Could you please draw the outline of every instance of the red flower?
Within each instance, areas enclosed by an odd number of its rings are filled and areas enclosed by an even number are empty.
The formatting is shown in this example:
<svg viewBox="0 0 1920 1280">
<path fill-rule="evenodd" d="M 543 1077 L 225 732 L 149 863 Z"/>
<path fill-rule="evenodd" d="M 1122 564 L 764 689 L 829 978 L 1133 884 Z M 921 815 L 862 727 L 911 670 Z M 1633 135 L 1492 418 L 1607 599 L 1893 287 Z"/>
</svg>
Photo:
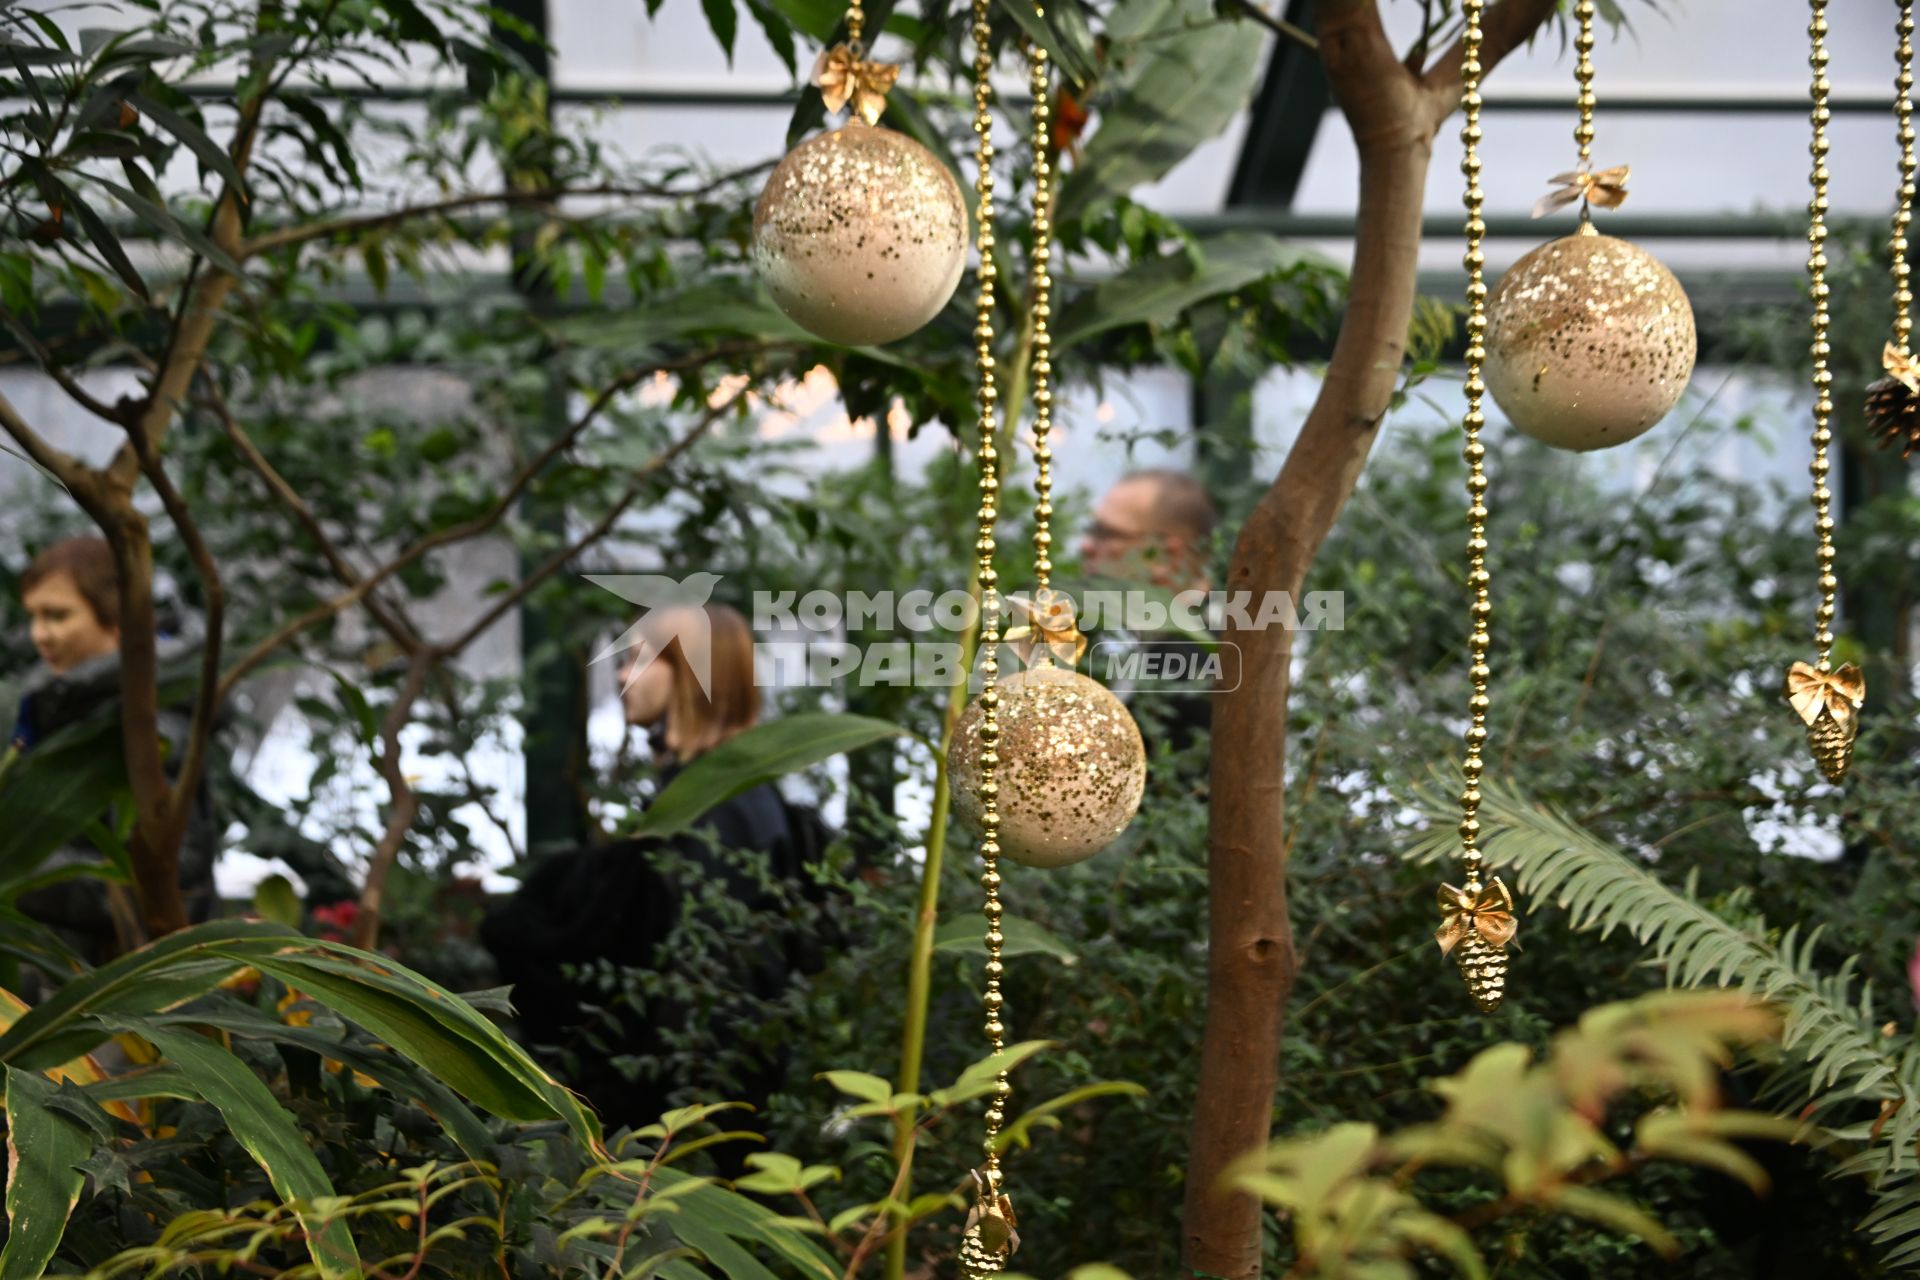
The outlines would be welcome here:
<svg viewBox="0 0 1920 1280">
<path fill-rule="evenodd" d="M 1920 1010 L 1920 940 L 1916 940 L 1914 951 L 1908 965 L 1908 974 L 1916 1010 Z"/>
<path fill-rule="evenodd" d="M 322 940 L 345 941 L 350 934 L 357 919 L 359 903 L 349 899 L 313 908 L 312 915 L 315 924 L 323 927 L 319 935 Z"/>
</svg>

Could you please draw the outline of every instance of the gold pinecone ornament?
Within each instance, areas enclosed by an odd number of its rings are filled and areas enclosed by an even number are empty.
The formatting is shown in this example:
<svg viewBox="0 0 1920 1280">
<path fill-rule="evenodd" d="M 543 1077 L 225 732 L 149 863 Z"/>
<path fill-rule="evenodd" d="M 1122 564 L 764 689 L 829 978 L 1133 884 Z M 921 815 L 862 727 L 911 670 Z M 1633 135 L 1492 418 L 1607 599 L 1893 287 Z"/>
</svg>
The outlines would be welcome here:
<svg viewBox="0 0 1920 1280">
<path fill-rule="evenodd" d="M 959 1253 L 960 1275 L 962 1280 L 977 1280 L 1003 1274 L 1008 1255 L 1004 1249 L 997 1252 L 990 1250 L 981 1237 L 980 1227 L 976 1226 L 965 1233 Z"/>
<path fill-rule="evenodd" d="M 1889 374 L 1868 386 L 1865 401 L 1865 425 L 1883 449 L 1901 448 L 1903 458 L 1909 458 L 1920 446 L 1920 381 L 1911 358 L 1889 344 L 1884 359 Z"/>
<path fill-rule="evenodd" d="M 1785 696 L 1806 727 L 1811 754 L 1829 783 L 1839 784 L 1849 770 L 1858 729 L 1858 713 L 1865 703 L 1864 679 L 1857 665 L 1849 663 L 1830 671 L 1806 662 L 1794 662 L 1786 677 Z"/>
<path fill-rule="evenodd" d="M 1482 1013 L 1496 1012 L 1504 995 L 1508 965 L 1506 948 L 1517 932 L 1513 900 L 1504 883 L 1496 877 L 1485 888 L 1472 878 L 1464 889 L 1444 884 L 1437 895 L 1443 922 L 1434 936 L 1444 956 L 1453 956 L 1470 994 Z"/>
<path fill-rule="evenodd" d="M 1508 969 L 1508 958 L 1505 946 L 1490 943 L 1476 931 L 1467 936 L 1456 949 L 1455 958 L 1470 995 L 1483 1013 L 1494 1013 L 1502 1003 Z"/>
</svg>

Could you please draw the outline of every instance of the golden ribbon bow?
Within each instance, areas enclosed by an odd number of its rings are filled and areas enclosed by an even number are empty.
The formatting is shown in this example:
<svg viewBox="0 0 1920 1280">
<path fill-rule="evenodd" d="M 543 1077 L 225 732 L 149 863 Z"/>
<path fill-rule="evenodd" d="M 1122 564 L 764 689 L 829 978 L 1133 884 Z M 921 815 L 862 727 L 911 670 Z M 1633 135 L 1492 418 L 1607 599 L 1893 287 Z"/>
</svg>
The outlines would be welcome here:
<svg viewBox="0 0 1920 1280">
<path fill-rule="evenodd" d="M 997 1196 L 997 1203 L 991 1203 L 983 1189 L 970 1208 L 963 1233 L 978 1229 L 980 1242 L 992 1253 L 1004 1253 L 1009 1256 L 1017 1251 L 1020 1242 L 1016 1219 L 1010 1198 L 1004 1194 Z M 976 1172 L 976 1181 L 983 1181 Z"/>
<path fill-rule="evenodd" d="M 1836 723 L 1844 725 L 1854 718 L 1855 712 L 1863 706 L 1865 695 L 1864 679 L 1857 665 L 1849 663 L 1835 671 L 1825 672 L 1803 661 L 1795 661 L 1786 675 L 1785 693 L 1792 707 L 1808 726 L 1813 726 L 1824 708 Z"/>
<path fill-rule="evenodd" d="M 1889 341 L 1883 348 L 1883 367 L 1887 375 L 1904 385 L 1912 393 L 1920 396 L 1920 361 L 1916 361 L 1912 356 Z"/>
<path fill-rule="evenodd" d="M 1630 171 L 1630 166 L 1619 166 L 1598 171 L 1576 170 L 1555 175 L 1549 181 L 1563 185 L 1540 199 L 1533 208 L 1531 217 L 1538 218 L 1577 201 L 1609 208 L 1618 208 L 1628 196 L 1626 185 Z"/>
<path fill-rule="evenodd" d="M 839 44 L 821 52 L 812 71 L 811 83 L 820 89 L 828 113 L 837 112 L 851 101 L 856 115 L 870 125 L 875 125 L 886 108 L 886 95 L 895 84 L 900 73 L 900 66 L 865 60 L 860 56 L 863 50 L 851 44 Z"/>
<path fill-rule="evenodd" d="M 1030 660 L 1034 648 L 1043 646 L 1055 661 L 1070 668 L 1078 664 L 1089 643 L 1077 627 L 1073 603 L 1068 597 L 1049 588 L 1036 592 L 1032 601 L 1010 596 L 1007 602 L 1011 608 L 1025 615 L 1028 622 L 1008 629 L 1002 641 L 1015 648 L 1023 660 Z"/>
<path fill-rule="evenodd" d="M 1475 899 L 1467 890 L 1444 884 L 1438 891 L 1438 902 L 1444 918 L 1443 923 L 1435 933 L 1444 957 L 1471 933 L 1477 932 L 1484 940 L 1495 946 L 1505 946 L 1518 933 L 1511 894 L 1497 876 Z"/>
</svg>

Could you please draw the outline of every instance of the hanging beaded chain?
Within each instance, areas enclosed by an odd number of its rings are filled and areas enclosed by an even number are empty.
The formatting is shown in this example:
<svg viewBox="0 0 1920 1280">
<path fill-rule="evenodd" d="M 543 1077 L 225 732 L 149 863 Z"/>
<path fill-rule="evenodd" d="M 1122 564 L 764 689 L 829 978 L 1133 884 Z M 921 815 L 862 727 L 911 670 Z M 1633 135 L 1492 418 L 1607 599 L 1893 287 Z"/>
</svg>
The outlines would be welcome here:
<svg viewBox="0 0 1920 1280">
<path fill-rule="evenodd" d="M 1551 179 L 1559 185 L 1535 205 L 1532 216 L 1539 217 L 1577 201 L 1580 205 L 1580 235 L 1598 235 L 1591 223 L 1591 210 L 1593 205 L 1617 209 L 1626 200 L 1629 166 L 1619 166 L 1598 171 L 1592 169 L 1592 148 L 1596 102 L 1593 86 L 1595 71 L 1591 56 L 1595 43 L 1594 26 L 1596 10 L 1594 0 L 1578 0 L 1573 10 L 1577 28 L 1575 40 L 1578 121 L 1574 133 L 1578 154 L 1576 167 Z"/>
<path fill-rule="evenodd" d="M 1438 893 L 1443 923 L 1436 936 L 1444 954 L 1454 953 L 1470 994 L 1482 1011 L 1493 1012 L 1503 998 L 1507 968 L 1506 946 L 1515 932 L 1511 896 L 1499 878 L 1482 885 L 1478 811 L 1489 698 L 1490 576 L 1485 564 L 1488 479 L 1484 469 L 1485 447 L 1482 441 L 1488 290 L 1484 280 L 1484 191 L 1480 183 L 1482 17 L 1486 0 L 1463 0 L 1463 129 L 1467 249 L 1463 261 L 1469 275 L 1463 456 L 1468 466 L 1468 584 L 1472 593 L 1469 673 L 1471 686 L 1459 830 L 1466 879 L 1464 889 L 1445 884 Z"/>
<path fill-rule="evenodd" d="M 993 342 L 997 271 L 994 260 L 993 191 L 991 0 L 973 0 L 972 35 L 975 47 L 974 130 L 976 135 L 978 287 L 974 335 L 978 376 L 978 455 L 980 500 L 976 546 L 981 615 L 978 667 L 982 678 L 979 771 L 981 879 L 985 928 L 985 1033 L 992 1056 L 1004 1051 L 1002 921 L 997 770 L 1000 607 L 995 559 L 999 484 L 998 441 L 1000 416 Z M 984 1166 L 976 1172 L 976 1195 L 958 1257 L 965 1280 L 1002 1273 L 1013 1246 L 1011 1209 L 1005 1197 L 998 1141 L 1012 1087 L 1004 1070 L 996 1077 L 985 1114 Z"/>
<path fill-rule="evenodd" d="M 1050 598 L 1052 454 L 1050 440 L 1053 401 L 1050 327 L 1052 290 L 1051 263 L 1053 235 L 1052 214 L 1054 187 L 1051 98 L 1052 80 L 1048 53 L 1039 45 L 1029 45 L 1033 153 L 1032 340 L 1031 371 L 1034 418 L 1032 427 L 1036 468 L 1034 485 L 1036 500 L 1033 542 L 1036 601 L 1043 603 Z"/>
<path fill-rule="evenodd" d="M 1829 82 L 1827 75 L 1827 0 L 1810 0 L 1811 136 L 1808 279 L 1812 305 L 1811 328 L 1812 383 L 1815 391 L 1812 472 L 1820 604 L 1816 612 L 1815 663 L 1794 662 L 1787 673 L 1784 692 L 1805 726 L 1815 761 L 1829 782 L 1840 783 L 1849 768 L 1865 690 L 1860 671 L 1851 663 L 1835 671 L 1831 664 L 1838 583 L 1829 484 L 1833 377 L 1829 365 L 1830 288 L 1826 282 L 1827 255 Z"/>
<path fill-rule="evenodd" d="M 1867 430 L 1886 448 L 1900 447 L 1905 458 L 1920 450 L 1920 367 L 1910 349 L 1913 299 L 1907 241 L 1912 224 L 1916 169 L 1912 95 L 1914 18 L 1912 0 L 1901 0 L 1897 22 L 1895 109 L 1900 155 L 1898 189 L 1889 245 L 1894 309 L 1892 338 L 1883 351 L 1884 376 L 1867 388 L 1865 410 Z"/>
</svg>

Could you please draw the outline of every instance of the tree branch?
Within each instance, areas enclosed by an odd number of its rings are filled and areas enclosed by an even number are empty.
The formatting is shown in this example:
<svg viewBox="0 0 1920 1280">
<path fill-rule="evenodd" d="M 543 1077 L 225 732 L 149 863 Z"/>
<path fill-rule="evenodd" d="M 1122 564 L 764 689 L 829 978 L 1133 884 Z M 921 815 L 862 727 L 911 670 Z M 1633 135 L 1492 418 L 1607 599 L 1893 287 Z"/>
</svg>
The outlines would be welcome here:
<svg viewBox="0 0 1920 1280">
<path fill-rule="evenodd" d="M 353 587 L 294 618 L 253 647 L 222 678 L 222 696 L 263 661 L 301 633 L 352 606 L 386 580 L 433 550 L 485 533 L 497 525 L 540 471 L 571 444 L 611 403 L 618 394 L 661 372 L 683 371 L 729 355 L 776 349 L 780 344 L 757 344 L 710 348 L 676 360 L 657 363 L 630 371 L 597 397 L 587 410 L 538 456 L 519 471 L 500 500 L 485 515 L 423 537 L 391 561 L 361 578 Z"/>
<path fill-rule="evenodd" d="M 142 469 L 191 555 L 205 594 L 205 633 L 194 713 L 172 799 L 171 828 L 184 833 L 198 787 L 219 704 L 220 666 L 224 628 L 225 590 L 219 570 L 185 501 L 174 486 L 158 457 L 150 454 L 142 459 Z"/>
<path fill-rule="evenodd" d="M 1254 22 L 1267 28 L 1282 38 L 1292 41 L 1309 50 L 1318 53 L 1319 41 L 1313 34 L 1279 16 L 1272 14 L 1252 0 L 1232 0 L 1232 7 Z"/>
<path fill-rule="evenodd" d="M 440 656 L 457 654 L 584 549 L 605 535 L 638 497 L 651 477 L 678 457 L 708 430 L 745 393 L 742 387 L 708 410 L 695 425 L 636 469 L 633 480 L 624 493 L 595 526 L 570 545 L 554 553 L 455 639 L 433 647 Z"/>
<path fill-rule="evenodd" d="M 1530 40 L 1544 22 L 1557 8 L 1556 0 L 1499 0 L 1483 16 L 1481 53 L 1482 75 L 1490 74 L 1505 57 Z M 1457 40 L 1422 76 L 1422 81 L 1436 112 L 1436 124 L 1458 107 L 1462 88 L 1461 71 L 1464 55 L 1461 41 Z"/>
<path fill-rule="evenodd" d="M 385 886 L 418 810 L 418 798 L 405 777 L 400 758 L 399 736 L 438 656 L 435 650 L 423 648 L 414 655 L 405 681 L 397 693 L 382 725 L 380 758 L 375 764 L 389 787 L 392 804 L 383 834 L 370 861 L 352 932 L 353 945 L 370 951 L 377 944 Z"/>
<path fill-rule="evenodd" d="M 552 187 L 472 193 L 443 200 L 263 232 L 240 246 L 236 257 L 243 261 L 258 255 L 335 236 L 359 234 L 409 222 L 494 205 L 519 206 L 546 206 L 567 198 L 610 197 L 649 199 L 693 199 L 772 167 L 770 162 L 764 162 L 726 173 L 699 186 L 682 189 L 653 185 L 600 184 L 584 187 Z"/>
<path fill-rule="evenodd" d="M 35 464 L 55 478 L 78 498 L 80 489 L 90 487 L 88 469 L 77 459 L 52 445 L 30 427 L 7 398 L 0 393 L 0 425 L 21 447 Z"/>
</svg>

